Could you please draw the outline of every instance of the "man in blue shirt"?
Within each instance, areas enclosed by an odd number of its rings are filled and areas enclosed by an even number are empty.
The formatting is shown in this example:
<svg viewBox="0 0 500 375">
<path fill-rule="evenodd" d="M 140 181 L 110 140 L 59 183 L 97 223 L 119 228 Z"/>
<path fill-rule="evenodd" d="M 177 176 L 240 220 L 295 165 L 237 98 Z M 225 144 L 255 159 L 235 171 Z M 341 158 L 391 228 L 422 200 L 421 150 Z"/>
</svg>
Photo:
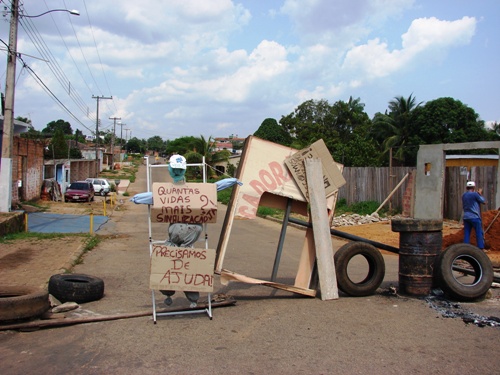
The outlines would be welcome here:
<svg viewBox="0 0 500 375">
<path fill-rule="evenodd" d="M 464 227 L 464 243 L 470 243 L 470 236 L 472 228 L 474 228 L 477 241 L 477 247 L 484 251 L 484 236 L 483 232 L 481 211 L 480 204 L 484 204 L 485 200 L 482 195 L 482 191 L 481 187 L 476 190 L 475 181 L 468 181 L 466 185 L 466 191 L 462 196 L 463 209 L 464 213 L 463 219 Z"/>
</svg>

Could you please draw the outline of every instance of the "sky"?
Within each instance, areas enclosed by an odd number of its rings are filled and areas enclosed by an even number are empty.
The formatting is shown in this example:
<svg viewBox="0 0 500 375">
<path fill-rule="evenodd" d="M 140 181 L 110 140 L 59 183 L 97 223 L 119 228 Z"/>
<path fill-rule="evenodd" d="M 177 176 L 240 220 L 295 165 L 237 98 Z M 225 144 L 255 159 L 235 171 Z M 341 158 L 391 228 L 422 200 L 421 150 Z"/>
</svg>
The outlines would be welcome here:
<svg viewBox="0 0 500 375">
<path fill-rule="evenodd" d="M 451 97 L 474 109 L 486 123 L 500 122 L 499 90 L 500 86 L 500 2 L 496 0 L 330 0 L 119 0 L 24 0 L 21 9 L 21 14 L 33 16 L 55 9 L 77 9 L 81 16 L 73 16 L 66 12 L 53 12 L 37 17 L 20 17 L 16 49 L 23 59 L 17 62 L 14 116 L 27 117 L 38 131 L 52 121 L 63 119 L 87 135 L 95 134 L 97 117 L 99 131 L 115 131 L 118 137 L 146 139 L 156 136 L 169 141 L 183 136 L 226 137 L 246 137 L 254 133 L 266 118 L 282 119 L 307 100 L 347 101 L 350 97 L 359 98 L 370 118 L 377 112 L 384 112 L 395 97 L 412 95 L 421 103 L 444 97 Z M 5 93 L 6 49 L 9 38 L 9 13 L 0 21 L 0 90 Z M 10 0 L 0 0 L 2 6 L 10 7 Z"/>
</svg>

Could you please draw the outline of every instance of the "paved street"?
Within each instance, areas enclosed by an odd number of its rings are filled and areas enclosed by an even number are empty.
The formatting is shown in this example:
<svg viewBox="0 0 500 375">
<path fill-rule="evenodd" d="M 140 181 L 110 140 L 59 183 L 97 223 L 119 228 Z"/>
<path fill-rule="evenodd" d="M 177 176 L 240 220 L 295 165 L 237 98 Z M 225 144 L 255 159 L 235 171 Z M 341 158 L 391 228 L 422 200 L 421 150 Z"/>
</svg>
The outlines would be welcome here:
<svg viewBox="0 0 500 375">
<path fill-rule="evenodd" d="M 155 326 L 151 316 L 46 329 L 32 332 L 0 331 L 0 373 L 5 374 L 162 374 L 443 374 L 471 373 L 480 374 L 497 374 L 500 367 L 498 352 L 500 328 L 466 325 L 461 319 L 444 317 L 424 300 L 387 294 L 390 286 L 397 287 L 398 256 L 385 255 L 387 273 L 382 286 L 375 296 L 359 298 L 348 297 L 342 294 L 338 300 L 330 301 L 304 297 L 266 287 L 237 283 L 222 286 L 216 276 L 215 293 L 233 296 L 237 302 L 235 306 L 213 309 L 213 321 L 203 314 L 162 317 Z M 82 305 L 83 310 L 104 315 L 142 311 L 153 308 L 149 286 L 149 256 L 147 206 L 132 204 L 127 199 L 100 230 L 98 234 L 110 236 L 85 256 L 83 263 L 75 266 L 74 272 L 98 276 L 106 282 L 104 299 Z M 270 279 L 281 225 L 267 220 L 235 221 L 223 268 L 262 279 Z M 301 229 L 289 227 L 278 274 L 278 281 L 293 283 L 304 233 Z M 224 207 L 220 207 L 218 223 L 208 226 L 209 248 L 216 248 L 224 216 Z M 128 189 L 131 196 L 146 190 L 145 168 L 141 167 L 136 180 Z M 156 223 L 152 230 L 154 239 L 166 238 L 166 227 Z M 175 293 L 173 306 L 189 306 L 182 293 Z M 161 309 L 164 296 L 158 293 L 156 298 Z M 487 307 L 497 301 L 480 302 Z M 336 248 L 344 242 L 333 240 Z"/>
</svg>

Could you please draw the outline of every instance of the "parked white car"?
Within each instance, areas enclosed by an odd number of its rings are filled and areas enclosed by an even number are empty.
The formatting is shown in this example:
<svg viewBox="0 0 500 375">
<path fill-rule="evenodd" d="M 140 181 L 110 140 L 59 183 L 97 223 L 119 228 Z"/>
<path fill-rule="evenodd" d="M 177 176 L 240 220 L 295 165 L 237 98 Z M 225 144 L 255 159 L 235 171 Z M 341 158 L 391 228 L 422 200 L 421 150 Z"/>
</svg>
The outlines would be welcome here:
<svg viewBox="0 0 500 375">
<path fill-rule="evenodd" d="M 95 191 L 95 194 L 98 195 L 104 196 L 108 194 L 111 190 L 111 187 L 109 183 L 106 179 L 98 178 L 88 178 L 85 180 L 91 183 L 92 183 Z"/>
</svg>

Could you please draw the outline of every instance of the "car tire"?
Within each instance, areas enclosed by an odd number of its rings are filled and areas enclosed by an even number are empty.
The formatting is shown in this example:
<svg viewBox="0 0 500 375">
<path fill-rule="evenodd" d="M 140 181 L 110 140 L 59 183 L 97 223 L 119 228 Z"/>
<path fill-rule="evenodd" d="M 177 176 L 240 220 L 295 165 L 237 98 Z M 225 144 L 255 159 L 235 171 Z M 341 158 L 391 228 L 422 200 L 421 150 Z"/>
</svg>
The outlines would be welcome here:
<svg viewBox="0 0 500 375">
<path fill-rule="evenodd" d="M 467 302 L 476 301 L 484 299 L 486 294 L 491 286 L 494 277 L 492 264 L 488 256 L 478 248 L 470 244 L 460 243 L 449 246 L 438 256 L 438 271 L 437 276 L 439 285 L 447 297 L 453 300 Z M 473 282 L 467 284 L 463 283 L 456 277 L 453 268 L 457 265 L 455 261 L 461 261 L 471 266 L 475 273 Z"/>
<path fill-rule="evenodd" d="M 358 297 L 372 295 L 383 281 L 385 274 L 385 263 L 380 251 L 370 244 L 358 241 L 354 241 L 346 244 L 339 248 L 334 255 L 334 259 L 336 272 L 337 282 L 339 289 L 348 295 Z M 365 278 L 359 282 L 352 281 L 348 273 L 348 267 L 349 263 L 355 255 L 360 255 L 364 257 L 368 263 L 368 272 Z"/>
<path fill-rule="evenodd" d="M 57 274 L 50 277 L 48 287 L 48 292 L 61 302 L 71 302 L 82 303 L 89 302 L 101 299 L 104 294 L 104 281 L 101 279 L 96 277 L 83 274 Z"/>
<path fill-rule="evenodd" d="M 7 321 L 34 318 L 43 314 L 50 309 L 50 305 L 49 296 L 47 291 L 36 288 L 23 286 L 0 286 L 0 321 Z"/>
</svg>

